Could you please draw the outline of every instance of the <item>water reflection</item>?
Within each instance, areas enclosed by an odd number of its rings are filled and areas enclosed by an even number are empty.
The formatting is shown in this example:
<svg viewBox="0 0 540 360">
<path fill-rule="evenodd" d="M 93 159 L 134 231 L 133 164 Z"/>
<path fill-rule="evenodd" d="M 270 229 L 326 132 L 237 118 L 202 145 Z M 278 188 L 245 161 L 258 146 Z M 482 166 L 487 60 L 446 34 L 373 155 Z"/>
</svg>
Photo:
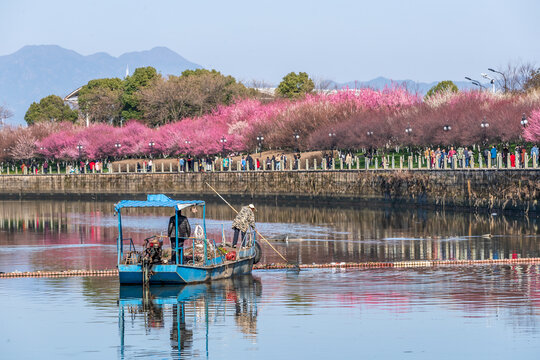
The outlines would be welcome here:
<svg viewBox="0 0 540 360">
<path fill-rule="evenodd" d="M 304 263 L 313 263 L 352 261 L 388 261 L 444 259 L 480 259 L 540 256 L 539 227 L 538 218 L 494 216 L 454 212 L 386 208 L 303 206 L 257 202 L 258 211 L 256 216 L 259 230 L 268 237 L 275 240 L 275 245 L 288 259 Z M 0 210 L 0 271 L 27 270 L 58 270 L 72 268 L 85 268 L 98 269 L 115 267 L 116 258 L 114 243 L 117 235 L 116 218 L 113 213 L 113 202 L 71 201 L 4 201 Z M 137 245 L 150 235 L 165 231 L 170 209 L 130 209 L 125 212 L 125 237 L 132 237 Z M 207 207 L 208 235 L 219 240 L 224 232 L 227 241 L 232 236 L 231 221 L 234 215 L 231 209 L 221 203 L 209 203 Z M 266 263 L 280 262 L 280 258 L 265 246 L 262 261 Z M 192 216 L 192 224 L 200 223 L 200 214 Z"/>
<path fill-rule="evenodd" d="M 196 358 L 222 359 L 355 358 L 360 352 L 364 358 L 402 359 L 408 357 L 416 359 L 468 359 L 537 358 L 540 350 L 540 271 L 539 265 L 495 266 L 483 266 L 361 270 L 321 269 L 290 273 L 283 271 L 256 271 L 254 275 L 221 282 L 183 287 L 152 287 L 146 292 L 140 287 L 118 287 L 117 278 L 25 278 L 0 280 L 3 316 L 0 331 L 2 342 L 2 358 L 88 359 L 135 358 L 161 359 Z"/>
<path fill-rule="evenodd" d="M 128 321 L 127 327 L 138 328 L 142 321 L 147 336 L 160 329 L 167 328 L 170 340 L 172 358 L 190 358 L 197 355 L 204 355 L 207 359 L 209 355 L 210 330 L 212 327 L 223 326 L 231 303 L 234 308 L 234 317 L 237 329 L 248 338 L 256 339 L 257 333 L 257 298 L 262 295 L 262 288 L 261 281 L 257 278 L 250 275 L 206 284 L 175 286 L 152 286 L 148 287 L 134 286 L 121 286 L 119 294 L 119 305 L 120 359 L 144 355 L 145 351 L 140 345 L 129 341 L 126 334 L 126 317 Z M 204 347 L 200 346 L 200 337 L 194 338 L 194 332 L 204 332 Z M 151 355 L 156 356 L 155 351 Z"/>
</svg>

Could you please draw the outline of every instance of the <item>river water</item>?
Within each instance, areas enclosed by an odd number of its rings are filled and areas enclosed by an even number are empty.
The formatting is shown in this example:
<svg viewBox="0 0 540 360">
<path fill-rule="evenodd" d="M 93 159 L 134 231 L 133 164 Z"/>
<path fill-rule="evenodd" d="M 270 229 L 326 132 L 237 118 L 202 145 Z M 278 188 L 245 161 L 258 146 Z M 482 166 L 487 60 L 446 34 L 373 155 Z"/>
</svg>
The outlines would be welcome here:
<svg viewBox="0 0 540 360">
<path fill-rule="evenodd" d="M 372 358 L 451 359 L 459 358 L 498 359 L 507 358 L 536 359 L 540 350 L 540 268 L 535 265 L 517 266 L 482 266 L 353 270 L 257 271 L 251 276 L 207 284 L 182 287 L 120 287 L 115 277 L 0 279 L 0 302 L 2 316 L 0 358 L 86 359 L 107 358 L 184 358 L 239 359 L 254 356 L 262 359 L 352 357 Z M 401 208 L 346 206 L 332 207 L 257 203 L 257 226 L 289 260 L 305 263 L 420 260 L 429 259 L 474 259 L 540 257 L 538 218 L 517 217 L 511 218 L 495 214 L 480 215 Z M 0 271 L 16 271 L 114 268 L 116 261 L 117 220 L 112 211 L 113 202 L 55 201 L 3 201 L 0 210 Z M 126 237 L 132 237 L 137 245 L 146 237 L 166 231 L 170 211 L 129 210 L 123 216 Z M 210 237 L 230 240 L 232 212 L 227 206 L 210 203 L 207 210 L 207 231 Z M 264 245 L 262 263 L 280 262 L 280 258 Z M 192 228 L 201 223 L 200 213 L 191 215 Z"/>
</svg>

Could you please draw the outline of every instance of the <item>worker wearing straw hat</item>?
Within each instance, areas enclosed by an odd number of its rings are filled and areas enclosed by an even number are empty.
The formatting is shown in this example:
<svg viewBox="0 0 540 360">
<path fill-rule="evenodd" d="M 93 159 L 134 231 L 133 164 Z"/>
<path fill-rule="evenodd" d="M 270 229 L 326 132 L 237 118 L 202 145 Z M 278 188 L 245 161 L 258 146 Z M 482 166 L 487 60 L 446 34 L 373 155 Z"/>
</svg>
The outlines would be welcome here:
<svg viewBox="0 0 540 360">
<path fill-rule="evenodd" d="M 232 247 L 235 247 L 238 241 L 239 232 L 241 233 L 242 239 L 242 244 L 245 237 L 246 232 L 251 228 L 255 229 L 255 222 L 254 211 L 256 211 L 255 207 L 252 203 L 247 206 L 242 207 L 240 211 L 237 215 L 233 221 L 232 228 L 234 231 L 234 235 L 233 240 Z"/>
</svg>

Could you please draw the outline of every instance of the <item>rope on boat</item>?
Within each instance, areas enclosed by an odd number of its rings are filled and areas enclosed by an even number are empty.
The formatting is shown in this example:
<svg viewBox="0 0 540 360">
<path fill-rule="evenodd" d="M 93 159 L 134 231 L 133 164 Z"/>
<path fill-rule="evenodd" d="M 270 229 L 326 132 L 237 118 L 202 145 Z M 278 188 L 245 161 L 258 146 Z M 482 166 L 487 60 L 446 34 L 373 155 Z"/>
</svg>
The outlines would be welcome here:
<svg viewBox="0 0 540 360">
<path fill-rule="evenodd" d="M 520 258 L 516 259 L 497 259 L 475 260 L 426 260 L 412 261 L 390 262 L 372 262 L 348 263 L 344 262 L 338 263 L 316 264 L 299 264 L 300 269 L 330 268 L 343 269 L 392 268 L 420 268 L 425 267 L 448 266 L 483 265 L 540 265 L 540 258 Z M 118 276 L 118 269 L 108 269 L 106 270 L 77 270 L 55 271 L 17 272 L 0 273 L 0 278 L 42 277 L 103 276 Z M 252 267 L 255 270 L 297 269 L 298 265 L 294 264 L 276 263 L 270 264 L 257 264 Z"/>
</svg>

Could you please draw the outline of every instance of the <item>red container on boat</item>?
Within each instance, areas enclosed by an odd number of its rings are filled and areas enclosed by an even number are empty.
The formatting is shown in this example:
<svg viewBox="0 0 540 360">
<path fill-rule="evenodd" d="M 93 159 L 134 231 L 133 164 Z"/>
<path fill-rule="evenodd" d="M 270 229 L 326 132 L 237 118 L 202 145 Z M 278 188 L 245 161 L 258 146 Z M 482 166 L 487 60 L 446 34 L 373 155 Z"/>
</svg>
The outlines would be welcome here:
<svg viewBox="0 0 540 360">
<path fill-rule="evenodd" d="M 226 254 L 226 260 L 235 260 L 236 258 L 236 253 L 235 251 L 231 251 Z"/>
</svg>

